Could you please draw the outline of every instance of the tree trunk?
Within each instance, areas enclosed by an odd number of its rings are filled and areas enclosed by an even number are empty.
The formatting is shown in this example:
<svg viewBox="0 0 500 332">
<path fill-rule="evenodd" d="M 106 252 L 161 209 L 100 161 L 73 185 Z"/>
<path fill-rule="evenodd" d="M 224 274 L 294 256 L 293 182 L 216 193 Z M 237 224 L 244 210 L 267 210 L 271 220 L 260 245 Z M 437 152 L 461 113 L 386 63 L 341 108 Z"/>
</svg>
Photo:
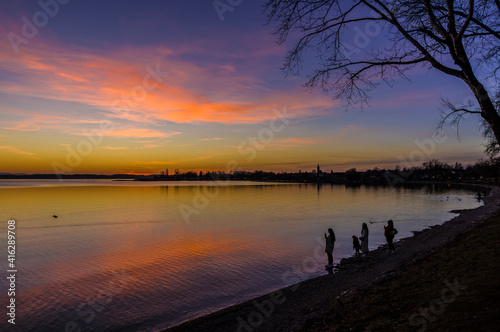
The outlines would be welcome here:
<svg viewBox="0 0 500 332">
<path fill-rule="evenodd" d="M 495 136 L 497 143 L 500 144 L 500 115 L 493 103 L 488 93 L 484 87 L 476 77 L 468 56 L 461 39 L 453 35 L 452 38 L 452 44 L 449 45 L 450 53 L 454 59 L 456 64 L 457 64 L 462 68 L 462 73 L 461 77 L 473 92 L 481 108 L 481 116 L 490 126 Z"/>
<path fill-rule="evenodd" d="M 491 99 L 482 84 L 475 80 L 475 82 L 466 82 L 469 86 L 474 94 L 481 108 L 481 115 L 483 119 L 485 119 L 491 128 L 494 134 L 498 144 L 500 145 L 500 114 L 496 109 Z"/>
</svg>

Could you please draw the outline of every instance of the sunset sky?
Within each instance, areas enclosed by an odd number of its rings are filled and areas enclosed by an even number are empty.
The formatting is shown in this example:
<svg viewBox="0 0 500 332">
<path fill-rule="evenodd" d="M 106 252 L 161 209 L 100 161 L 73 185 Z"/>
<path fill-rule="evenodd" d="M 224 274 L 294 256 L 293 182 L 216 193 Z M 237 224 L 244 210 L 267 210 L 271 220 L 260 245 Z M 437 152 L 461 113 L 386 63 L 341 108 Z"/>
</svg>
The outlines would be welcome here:
<svg viewBox="0 0 500 332">
<path fill-rule="evenodd" d="M 315 57 L 305 57 L 304 70 L 301 76 L 286 77 L 280 69 L 289 44 L 278 45 L 258 1 L 245 0 L 222 14 L 217 12 L 211 0 L 158 1 L 92 0 L 58 0 L 58 7 L 47 6 L 47 15 L 37 1 L 3 0 L 0 4 L 0 138 L 1 172 L 22 173 L 53 173 L 57 171 L 69 173 L 157 173 L 165 169 L 196 170 L 224 170 L 229 161 L 235 161 L 245 170 L 304 171 L 313 169 L 318 162 L 324 170 L 343 171 L 352 167 L 362 170 L 375 167 L 393 167 L 411 158 L 439 159 L 445 162 L 470 164 L 485 156 L 477 118 L 466 121 L 460 131 L 460 142 L 454 128 L 446 128 L 444 142 L 429 144 L 432 135 L 440 116 L 441 96 L 464 103 L 472 96 L 464 83 L 422 66 L 408 74 L 412 81 L 400 80 L 391 87 L 382 85 L 371 93 L 372 98 L 368 106 L 346 110 L 343 102 L 304 88 L 308 69 L 314 67 Z M 279 113 L 289 114 L 283 119 L 277 119 Z"/>
</svg>

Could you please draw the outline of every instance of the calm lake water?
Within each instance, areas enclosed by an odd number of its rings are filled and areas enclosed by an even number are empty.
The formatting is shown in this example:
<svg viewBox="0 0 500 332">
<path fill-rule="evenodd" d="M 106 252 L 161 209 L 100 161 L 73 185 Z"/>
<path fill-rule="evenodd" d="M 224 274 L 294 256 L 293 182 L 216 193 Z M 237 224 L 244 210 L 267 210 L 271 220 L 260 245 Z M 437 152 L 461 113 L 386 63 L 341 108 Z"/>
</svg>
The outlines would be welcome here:
<svg viewBox="0 0 500 332">
<path fill-rule="evenodd" d="M 3 272 L 0 294 L 3 310 L 0 331 L 13 330 L 6 317 L 7 290 L 7 220 L 16 219 L 16 331 L 62 331 L 66 330 L 99 331 L 154 331 L 251 298 L 305 279 L 325 274 L 324 232 L 332 226 L 337 238 L 334 254 L 335 262 L 352 255 L 352 235 L 360 236 L 361 224 L 367 222 L 370 232 L 370 250 L 384 243 L 383 226 L 386 220 L 393 219 L 399 232 L 396 239 L 411 236 L 411 231 L 442 223 L 454 216 L 449 210 L 474 208 L 480 205 L 474 198 L 474 192 L 451 188 L 424 187 L 417 189 L 374 187 L 353 188 L 335 185 L 287 184 L 240 182 L 216 186 L 210 182 L 134 182 L 99 180 L 72 180 L 63 182 L 44 180 L 0 180 L 2 260 L 0 266 Z"/>
</svg>

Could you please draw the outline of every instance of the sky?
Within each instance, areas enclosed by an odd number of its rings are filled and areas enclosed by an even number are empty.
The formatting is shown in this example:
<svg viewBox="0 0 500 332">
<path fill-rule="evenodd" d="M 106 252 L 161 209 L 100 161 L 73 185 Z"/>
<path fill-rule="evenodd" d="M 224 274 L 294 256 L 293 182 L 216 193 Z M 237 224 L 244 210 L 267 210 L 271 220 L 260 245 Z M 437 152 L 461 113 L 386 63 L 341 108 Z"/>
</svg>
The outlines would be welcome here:
<svg viewBox="0 0 500 332">
<path fill-rule="evenodd" d="M 410 80 L 398 80 L 392 86 L 382 85 L 370 93 L 370 102 L 362 108 L 346 108 L 345 103 L 321 92 L 304 88 L 308 69 L 314 68 L 317 60 L 312 54 L 305 55 L 303 72 L 296 76 L 287 76 L 280 68 L 292 41 L 281 45 L 277 44 L 272 25 L 267 25 L 259 0 L 221 1 L 227 6 L 225 11 L 215 9 L 213 0 L 162 1 L 158 0 L 84 0 L 1 0 L 0 12 L 0 173 L 96 173 L 100 174 L 131 173 L 141 174 L 158 173 L 165 169 L 187 171 L 229 170 L 310 171 L 319 163 L 323 170 L 344 171 L 354 167 L 362 171 L 374 167 L 417 166 L 431 159 L 467 165 L 486 157 L 477 119 L 466 120 L 460 129 L 460 140 L 454 128 L 448 127 L 439 135 L 434 134 L 440 117 L 441 97 L 466 104 L 472 96 L 465 83 L 424 67 L 417 67 L 409 74 Z M 374 45 L 383 35 L 372 38 Z"/>
</svg>

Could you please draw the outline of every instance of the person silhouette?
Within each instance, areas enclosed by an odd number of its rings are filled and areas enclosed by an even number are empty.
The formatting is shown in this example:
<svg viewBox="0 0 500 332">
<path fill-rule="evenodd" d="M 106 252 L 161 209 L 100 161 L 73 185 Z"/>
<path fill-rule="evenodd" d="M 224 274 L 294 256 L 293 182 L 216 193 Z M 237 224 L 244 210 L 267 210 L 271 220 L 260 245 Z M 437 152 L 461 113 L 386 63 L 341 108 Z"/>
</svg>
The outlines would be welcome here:
<svg viewBox="0 0 500 332">
<path fill-rule="evenodd" d="M 328 261 L 328 265 L 324 266 L 328 268 L 334 267 L 333 266 L 333 254 L 335 238 L 335 235 L 331 227 L 328 230 L 328 237 L 326 233 L 324 234 L 326 242 L 325 249 L 326 254 L 327 252 Z"/>
<path fill-rule="evenodd" d="M 368 228 L 366 223 L 363 223 L 362 226 L 361 235 L 359 239 L 361 240 L 361 251 L 364 253 L 362 254 L 366 254 L 369 252 L 368 245 L 368 237 L 369 233 Z"/>
<path fill-rule="evenodd" d="M 391 253 L 394 252 L 395 252 L 395 247 L 393 243 L 393 241 L 394 237 L 397 232 L 394 227 L 393 221 L 388 219 L 387 226 L 384 226 L 384 235 L 388 244 L 388 248 Z"/>
<path fill-rule="evenodd" d="M 359 240 L 357 236 L 353 235 L 352 237 L 353 241 L 353 250 L 355 250 L 355 257 L 359 257 L 360 256 L 360 252 L 361 246 L 359 242 Z"/>
</svg>

